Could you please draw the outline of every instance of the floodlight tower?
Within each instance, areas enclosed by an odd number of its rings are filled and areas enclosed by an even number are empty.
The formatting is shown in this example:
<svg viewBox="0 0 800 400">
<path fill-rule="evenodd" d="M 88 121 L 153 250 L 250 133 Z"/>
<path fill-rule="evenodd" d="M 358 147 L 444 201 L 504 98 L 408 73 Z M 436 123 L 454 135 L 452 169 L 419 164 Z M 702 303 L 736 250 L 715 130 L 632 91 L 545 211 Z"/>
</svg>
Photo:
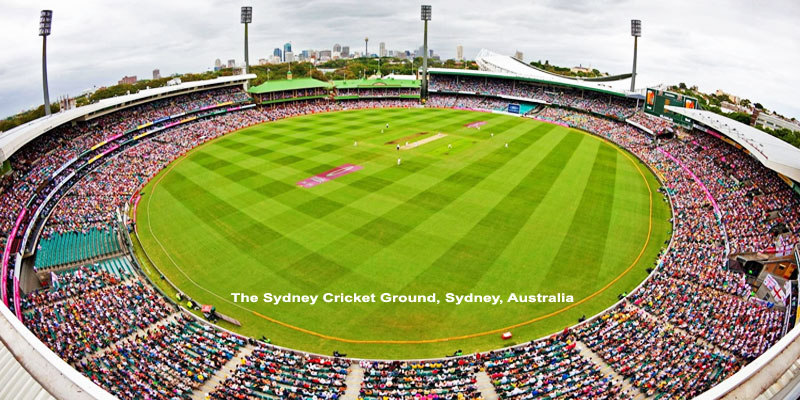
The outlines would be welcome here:
<svg viewBox="0 0 800 400">
<path fill-rule="evenodd" d="M 249 71 L 248 31 L 248 24 L 252 22 L 252 7 L 248 6 L 242 6 L 241 9 L 241 21 L 244 25 L 244 55 L 245 61 L 244 74 L 247 75 Z M 248 81 L 245 81 L 245 89 L 249 88 Z"/>
<path fill-rule="evenodd" d="M 431 19 L 432 13 L 432 9 L 431 5 L 421 5 L 421 18 L 424 22 L 424 31 L 423 54 L 423 65 L 421 89 L 421 99 L 427 99 L 428 95 L 428 78 L 427 74 L 428 52 L 428 45 L 427 41 L 428 33 L 428 23 Z"/>
<path fill-rule="evenodd" d="M 46 38 L 51 34 L 52 10 L 42 10 L 40 16 L 39 36 L 42 36 L 43 40 L 42 55 L 43 90 L 45 115 L 50 115 L 51 113 L 48 84 L 46 60 Z"/>
<path fill-rule="evenodd" d="M 631 20 L 631 34 L 634 38 L 634 49 L 633 64 L 631 82 L 631 86 L 630 90 L 632 93 L 635 89 L 636 70 L 637 64 L 637 57 L 638 37 L 641 37 L 641 20 L 633 19 L 635 20 Z"/>
</svg>

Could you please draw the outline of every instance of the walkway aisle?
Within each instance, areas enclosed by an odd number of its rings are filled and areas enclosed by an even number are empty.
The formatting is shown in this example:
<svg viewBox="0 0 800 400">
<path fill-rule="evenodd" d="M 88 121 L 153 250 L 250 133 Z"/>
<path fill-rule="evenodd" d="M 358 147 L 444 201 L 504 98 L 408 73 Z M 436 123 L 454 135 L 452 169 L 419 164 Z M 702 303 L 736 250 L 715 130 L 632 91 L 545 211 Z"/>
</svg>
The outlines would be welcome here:
<svg viewBox="0 0 800 400">
<path fill-rule="evenodd" d="M 611 375 L 614 380 L 622 383 L 622 390 L 632 394 L 635 400 L 647 399 L 648 397 L 643 393 L 628 380 L 619 374 L 598 355 L 591 350 L 582 341 L 577 341 L 577 345 L 580 351 L 581 356 L 590 360 L 596 364 L 602 374 L 606 376 Z"/>
<path fill-rule="evenodd" d="M 358 362 L 353 362 L 351 365 L 350 370 L 346 378 L 346 391 L 342 398 L 344 400 L 357 400 L 359 396 L 360 391 L 364 376 L 364 371 Z"/>
<path fill-rule="evenodd" d="M 212 376 L 203 383 L 198 389 L 193 391 L 192 398 L 194 400 L 204 400 L 207 394 L 211 392 L 228 377 L 232 370 L 234 370 L 239 364 L 241 360 L 246 358 L 252 354 L 255 349 L 251 344 L 247 344 L 239 349 L 239 353 L 233 357 L 225 364 Z"/>
<path fill-rule="evenodd" d="M 485 371 L 478 371 L 476 374 L 477 387 L 481 395 L 483 400 L 498 400 L 499 398 L 498 394 L 497 394 L 489 376 Z"/>
</svg>

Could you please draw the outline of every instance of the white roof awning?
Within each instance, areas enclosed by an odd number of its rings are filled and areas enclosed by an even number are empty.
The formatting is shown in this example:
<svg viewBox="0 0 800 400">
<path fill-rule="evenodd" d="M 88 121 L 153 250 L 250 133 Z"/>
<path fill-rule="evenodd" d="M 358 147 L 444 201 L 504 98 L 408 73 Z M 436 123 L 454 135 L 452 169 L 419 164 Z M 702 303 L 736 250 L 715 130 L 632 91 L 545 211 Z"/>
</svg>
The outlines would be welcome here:
<svg viewBox="0 0 800 400">
<path fill-rule="evenodd" d="M 690 109 L 672 106 L 668 106 L 665 108 L 672 112 L 683 115 L 696 123 L 712 129 L 727 137 L 743 147 L 766 167 L 787 177 L 796 182 L 800 182 L 800 149 L 774 136 L 753 127 L 707 110 Z"/>
<path fill-rule="evenodd" d="M 242 84 L 247 80 L 256 78 L 255 74 L 226 76 L 208 80 L 186 82 L 176 85 L 143 90 L 133 94 L 104 99 L 95 103 L 42 117 L 4 132 L 0 132 L 0 162 L 7 160 L 22 147 L 41 135 L 61 125 L 80 119 L 88 119 L 132 106 L 166 97 L 170 97 L 217 86 L 224 86 Z"/>
<path fill-rule="evenodd" d="M 598 80 L 575 78 L 562 76 L 544 71 L 527 64 L 512 57 L 495 53 L 486 49 L 482 49 L 476 57 L 476 62 L 483 71 L 503 73 L 515 76 L 524 77 L 559 85 L 569 86 L 592 90 L 608 92 L 613 92 L 620 95 L 627 96 L 638 94 L 641 95 L 640 91 L 632 92 L 629 89 L 631 80 L 629 74 L 619 78 L 609 77 L 609 80 Z"/>
</svg>

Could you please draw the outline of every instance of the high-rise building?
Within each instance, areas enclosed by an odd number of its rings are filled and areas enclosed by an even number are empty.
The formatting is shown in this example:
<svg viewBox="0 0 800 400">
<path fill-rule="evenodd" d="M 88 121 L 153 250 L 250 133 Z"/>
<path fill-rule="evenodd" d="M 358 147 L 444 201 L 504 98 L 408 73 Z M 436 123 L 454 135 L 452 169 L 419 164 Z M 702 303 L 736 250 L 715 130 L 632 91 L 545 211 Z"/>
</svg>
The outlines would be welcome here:
<svg viewBox="0 0 800 400">
<path fill-rule="evenodd" d="M 284 62 L 294 62 L 294 55 L 292 51 L 288 51 L 284 52 Z"/>
<path fill-rule="evenodd" d="M 386 48 L 385 42 L 380 42 L 379 45 L 379 57 L 387 57 Z"/>
<path fill-rule="evenodd" d="M 350 55 L 350 47 L 348 46 L 343 46 L 341 50 L 341 56 L 344 57 L 349 57 Z"/>
<path fill-rule="evenodd" d="M 221 68 L 222 68 L 222 63 L 220 59 L 218 58 L 217 58 L 214 65 L 217 70 Z"/>
<path fill-rule="evenodd" d="M 286 53 L 288 52 L 292 52 L 292 50 L 291 43 L 288 43 L 288 42 L 284 44 L 283 49 L 283 61 L 285 62 L 287 61 L 287 57 Z"/>
<path fill-rule="evenodd" d="M 322 61 L 326 61 L 331 59 L 332 58 L 332 54 L 331 50 L 322 50 L 320 51 L 319 52 L 319 60 Z"/>
<path fill-rule="evenodd" d="M 456 60 L 459 61 L 463 61 L 463 47 L 462 45 L 458 45 L 456 48 Z"/>
<path fill-rule="evenodd" d="M 161 79 L 160 70 L 158 69 L 154 69 L 152 73 L 152 79 L 154 80 Z"/>
<path fill-rule="evenodd" d="M 275 48 L 273 51 L 273 56 L 274 56 L 278 57 L 278 59 L 282 60 L 282 52 L 280 48 Z"/>
<path fill-rule="evenodd" d="M 310 50 L 302 50 L 300 54 L 300 58 L 303 59 L 307 59 L 311 57 L 312 50 L 308 49 Z"/>
<path fill-rule="evenodd" d="M 340 44 L 336 43 L 333 47 L 333 52 L 337 52 L 341 53 L 341 51 L 342 49 Z"/>
<path fill-rule="evenodd" d="M 522 52 L 518 50 L 515 52 L 514 58 L 520 61 L 524 61 L 523 58 L 523 52 Z"/>
<path fill-rule="evenodd" d="M 235 66 L 235 60 L 233 59 L 229 59 L 227 63 L 227 67 L 230 68 L 234 68 Z"/>
</svg>

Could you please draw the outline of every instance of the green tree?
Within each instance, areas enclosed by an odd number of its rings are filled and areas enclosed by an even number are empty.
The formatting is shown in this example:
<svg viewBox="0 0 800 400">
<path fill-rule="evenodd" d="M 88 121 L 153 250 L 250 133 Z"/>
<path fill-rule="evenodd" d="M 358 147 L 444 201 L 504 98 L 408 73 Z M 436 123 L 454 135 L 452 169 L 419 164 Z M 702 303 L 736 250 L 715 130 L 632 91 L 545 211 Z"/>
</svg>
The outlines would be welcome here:
<svg viewBox="0 0 800 400">
<path fill-rule="evenodd" d="M 18 126 L 39 118 L 45 115 L 44 104 L 36 108 L 28 110 L 0 121 L 0 132 L 6 131 Z M 60 108 L 56 102 L 51 105 L 51 112 L 54 113 L 58 112 Z"/>
<path fill-rule="evenodd" d="M 317 69 L 313 69 L 311 72 L 311 77 L 315 79 L 326 81 L 328 80 L 322 72 Z"/>
<path fill-rule="evenodd" d="M 751 115 L 746 113 L 736 112 L 728 114 L 727 115 L 728 117 L 744 124 L 749 125 L 751 120 Z"/>
</svg>

